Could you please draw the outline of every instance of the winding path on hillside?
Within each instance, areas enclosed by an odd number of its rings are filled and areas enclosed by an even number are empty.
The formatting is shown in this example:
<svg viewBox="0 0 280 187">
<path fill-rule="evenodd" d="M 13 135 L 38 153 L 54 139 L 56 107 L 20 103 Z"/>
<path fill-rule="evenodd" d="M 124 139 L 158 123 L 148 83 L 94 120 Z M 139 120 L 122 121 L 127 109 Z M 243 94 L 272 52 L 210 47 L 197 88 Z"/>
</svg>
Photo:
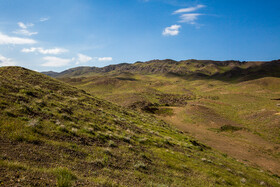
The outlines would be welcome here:
<svg viewBox="0 0 280 187">
<path fill-rule="evenodd" d="M 175 111 L 173 116 L 158 117 L 161 119 L 175 126 L 179 129 L 189 134 L 203 143 L 209 146 L 238 160 L 239 161 L 252 166 L 259 166 L 261 169 L 270 171 L 275 174 L 280 175 L 280 160 L 270 155 L 267 151 L 275 149 L 275 147 L 279 147 L 279 145 L 269 142 L 265 140 L 260 137 L 249 132 L 243 130 L 235 132 L 235 136 L 229 136 L 225 133 L 220 133 L 212 131 L 205 125 L 189 124 L 183 121 L 181 114 L 187 110 L 183 107 L 170 107 Z"/>
</svg>

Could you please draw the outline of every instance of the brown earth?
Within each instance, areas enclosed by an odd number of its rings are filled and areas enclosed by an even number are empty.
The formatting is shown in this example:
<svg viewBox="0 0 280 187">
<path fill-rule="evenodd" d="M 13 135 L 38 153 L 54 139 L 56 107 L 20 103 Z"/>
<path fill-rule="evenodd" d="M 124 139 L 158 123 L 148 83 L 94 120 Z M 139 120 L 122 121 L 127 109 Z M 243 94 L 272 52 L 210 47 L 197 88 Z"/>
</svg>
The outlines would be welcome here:
<svg viewBox="0 0 280 187">
<path fill-rule="evenodd" d="M 191 124 L 184 121 L 183 115 L 187 113 L 190 108 L 202 107 L 203 110 L 207 110 L 203 106 L 191 105 L 193 106 L 181 107 L 171 107 L 174 111 L 174 116 L 158 116 L 163 120 L 175 126 L 181 130 L 188 133 L 203 143 L 244 163 L 250 165 L 254 167 L 259 167 L 264 170 L 267 170 L 275 174 L 280 175 L 280 159 L 275 157 L 270 153 L 279 153 L 280 148 L 278 144 L 274 144 L 263 139 L 259 136 L 249 132 L 245 129 L 233 132 L 216 132 L 208 128 L 217 126 L 220 122 L 226 120 L 222 118 L 219 118 L 213 114 L 215 116 L 207 125 L 203 124 Z"/>
</svg>

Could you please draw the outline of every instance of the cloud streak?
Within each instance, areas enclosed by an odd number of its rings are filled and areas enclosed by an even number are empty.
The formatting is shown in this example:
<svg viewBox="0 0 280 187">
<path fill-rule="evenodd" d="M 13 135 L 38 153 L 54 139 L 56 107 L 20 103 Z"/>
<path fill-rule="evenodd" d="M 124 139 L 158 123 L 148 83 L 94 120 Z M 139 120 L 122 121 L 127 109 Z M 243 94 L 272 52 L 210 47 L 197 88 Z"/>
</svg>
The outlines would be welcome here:
<svg viewBox="0 0 280 187">
<path fill-rule="evenodd" d="M 98 57 L 97 60 L 100 61 L 112 61 L 114 59 L 111 57 Z"/>
<path fill-rule="evenodd" d="M 199 9 L 206 7 L 206 6 L 201 4 L 194 7 L 191 7 L 179 9 L 173 12 L 173 14 L 186 13 L 193 12 Z"/>
<path fill-rule="evenodd" d="M 204 14 L 195 13 L 191 13 L 189 14 L 182 14 L 180 17 L 180 18 L 179 22 L 184 23 L 186 23 L 194 25 L 196 24 L 196 20 L 197 20 L 199 16 L 203 15 Z"/>
<path fill-rule="evenodd" d="M 4 57 L 5 56 L 0 55 L 0 66 L 15 66 L 16 64 L 12 59 Z"/>
<path fill-rule="evenodd" d="M 42 22 L 48 21 L 50 19 L 47 17 L 42 17 L 42 19 L 41 17 L 39 21 Z"/>
<path fill-rule="evenodd" d="M 18 22 L 18 26 L 22 29 L 14 31 L 13 33 L 21 35 L 30 36 L 38 34 L 38 32 L 31 32 L 26 29 L 29 27 L 31 27 L 35 25 L 31 23 L 25 24 L 22 22 Z"/>
<path fill-rule="evenodd" d="M 41 54 L 46 54 L 44 55 L 48 54 L 55 55 L 68 52 L 68 50 L 63 48 L 57 48 L 45 49 L 40 47 L 36 48 L 34 47 L 30 47 L 32 48 L 25 48 L 21 50 L 21 52 L 28 53 L 37 52 Z"/>
<path fill-rule="evenodd" d="M 72 60 L 73 59 L 68 59 L 60 58 L 52 56 L 45 56 L 47 57 L 43 57 L 43 60 L 46 62 L 42 64 L 42 66 L 47 67 L 61 67 L 69 65 L 69 64 Z"/>
<path fill-rule="evenodd" d="M 38 32 L 31 32 L 25 29 L 21 29 L 21 30 L 14 31 L 13 33 L 21 35 L 30 36 L 38 34 Z"/>
<path fill-rule="evenodd" d="M 28 29 L 26 28 L 31 27 L 35 25 L 31 23 L 25 24 L 22 22 L 18 22 L 18 26 L 23 29 Z"/>
<path fill-rule="evenodd" d="M 166 27 L 162 33 L 162 35 L 167 36 L 175 36 L 179 34 L 179 30 L 181 27 L 181 25 L 178 25 L 176 24 L 169 27 Z"/>
<path fill-rule="evenodd" d="M 89 56 L 79 53 L 77 56 L 79 56 L 77 58 L 76 65 L 86 63 L 92 60 L 93 60 L 93 58 Z"/>
<path fill-rule="evenodd" d="M 32 39 L 27 38 L 13 37 L 0 33 L 0 45 L 6 45 L 10 44 L 17 45 L 30 44 L 34 44 L 38 42 Z"/>
</svg>

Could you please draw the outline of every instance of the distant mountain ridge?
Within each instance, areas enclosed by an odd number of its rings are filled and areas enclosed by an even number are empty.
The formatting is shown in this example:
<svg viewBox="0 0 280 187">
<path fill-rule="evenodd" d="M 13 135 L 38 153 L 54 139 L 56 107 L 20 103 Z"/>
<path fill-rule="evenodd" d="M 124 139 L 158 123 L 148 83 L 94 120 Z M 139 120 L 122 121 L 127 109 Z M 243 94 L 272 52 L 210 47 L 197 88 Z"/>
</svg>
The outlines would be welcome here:
<svg viewBox="0 0 280 187">
<path fill-rule="evenodd" d="M 177 61 L 169 59 L 164 60 L 153 60 L 145 62 L 136 62 L 132 64 L 124 63 L 113 65 L 106 66 L 101 68 L 95 67 L 79 67 L 73 68 L 63 71 L 59 73 L 50 71 L 51 72 L 42 72 L 42 73 L 56 78 L 75 77 L 82 76 L 86 76 L 94 74 L 117 74 L 125 72 L 133 73 L 146 74 L 170 74 L 179 76 L 200 77 L 219 79 L 227 79 L 245 77 L 245 79 L 253 79 L 255 76 L 259 78 L 267 76 L 280 77 L 280 60 L 268 61 L 223 61 L 201 60 L 187 60 Z"/>
</svg>

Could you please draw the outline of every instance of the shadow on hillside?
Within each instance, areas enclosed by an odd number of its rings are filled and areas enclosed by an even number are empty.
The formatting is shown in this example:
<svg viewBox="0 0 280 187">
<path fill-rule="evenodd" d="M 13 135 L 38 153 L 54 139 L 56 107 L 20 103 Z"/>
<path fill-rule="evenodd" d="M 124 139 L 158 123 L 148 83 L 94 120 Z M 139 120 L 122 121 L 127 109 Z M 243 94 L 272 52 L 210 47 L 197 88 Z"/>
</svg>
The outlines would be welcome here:
<svg viewBox="0 0 280 187">
<path fill-rule="evenodd" d="M 223 73 L 217 73 L 212 75 L 208 75 L 203 73 L 195 73 L 188 75 L 183 75 L 178 73 L 170 72 L 165 75 L 168 76 L 175 76 L 190 80 L 207 80 L 211 79 L 218 80 L 226 82 L 240 82 L 252 80 L 267 77 L 276 77 L 280 78 L 280 60 L 277 60 L 266 63 L 264 63 L 258 66 L 252 66 L 244 69 L 239 67 L 235 67 L 232 69 Z"/>
</svg>

